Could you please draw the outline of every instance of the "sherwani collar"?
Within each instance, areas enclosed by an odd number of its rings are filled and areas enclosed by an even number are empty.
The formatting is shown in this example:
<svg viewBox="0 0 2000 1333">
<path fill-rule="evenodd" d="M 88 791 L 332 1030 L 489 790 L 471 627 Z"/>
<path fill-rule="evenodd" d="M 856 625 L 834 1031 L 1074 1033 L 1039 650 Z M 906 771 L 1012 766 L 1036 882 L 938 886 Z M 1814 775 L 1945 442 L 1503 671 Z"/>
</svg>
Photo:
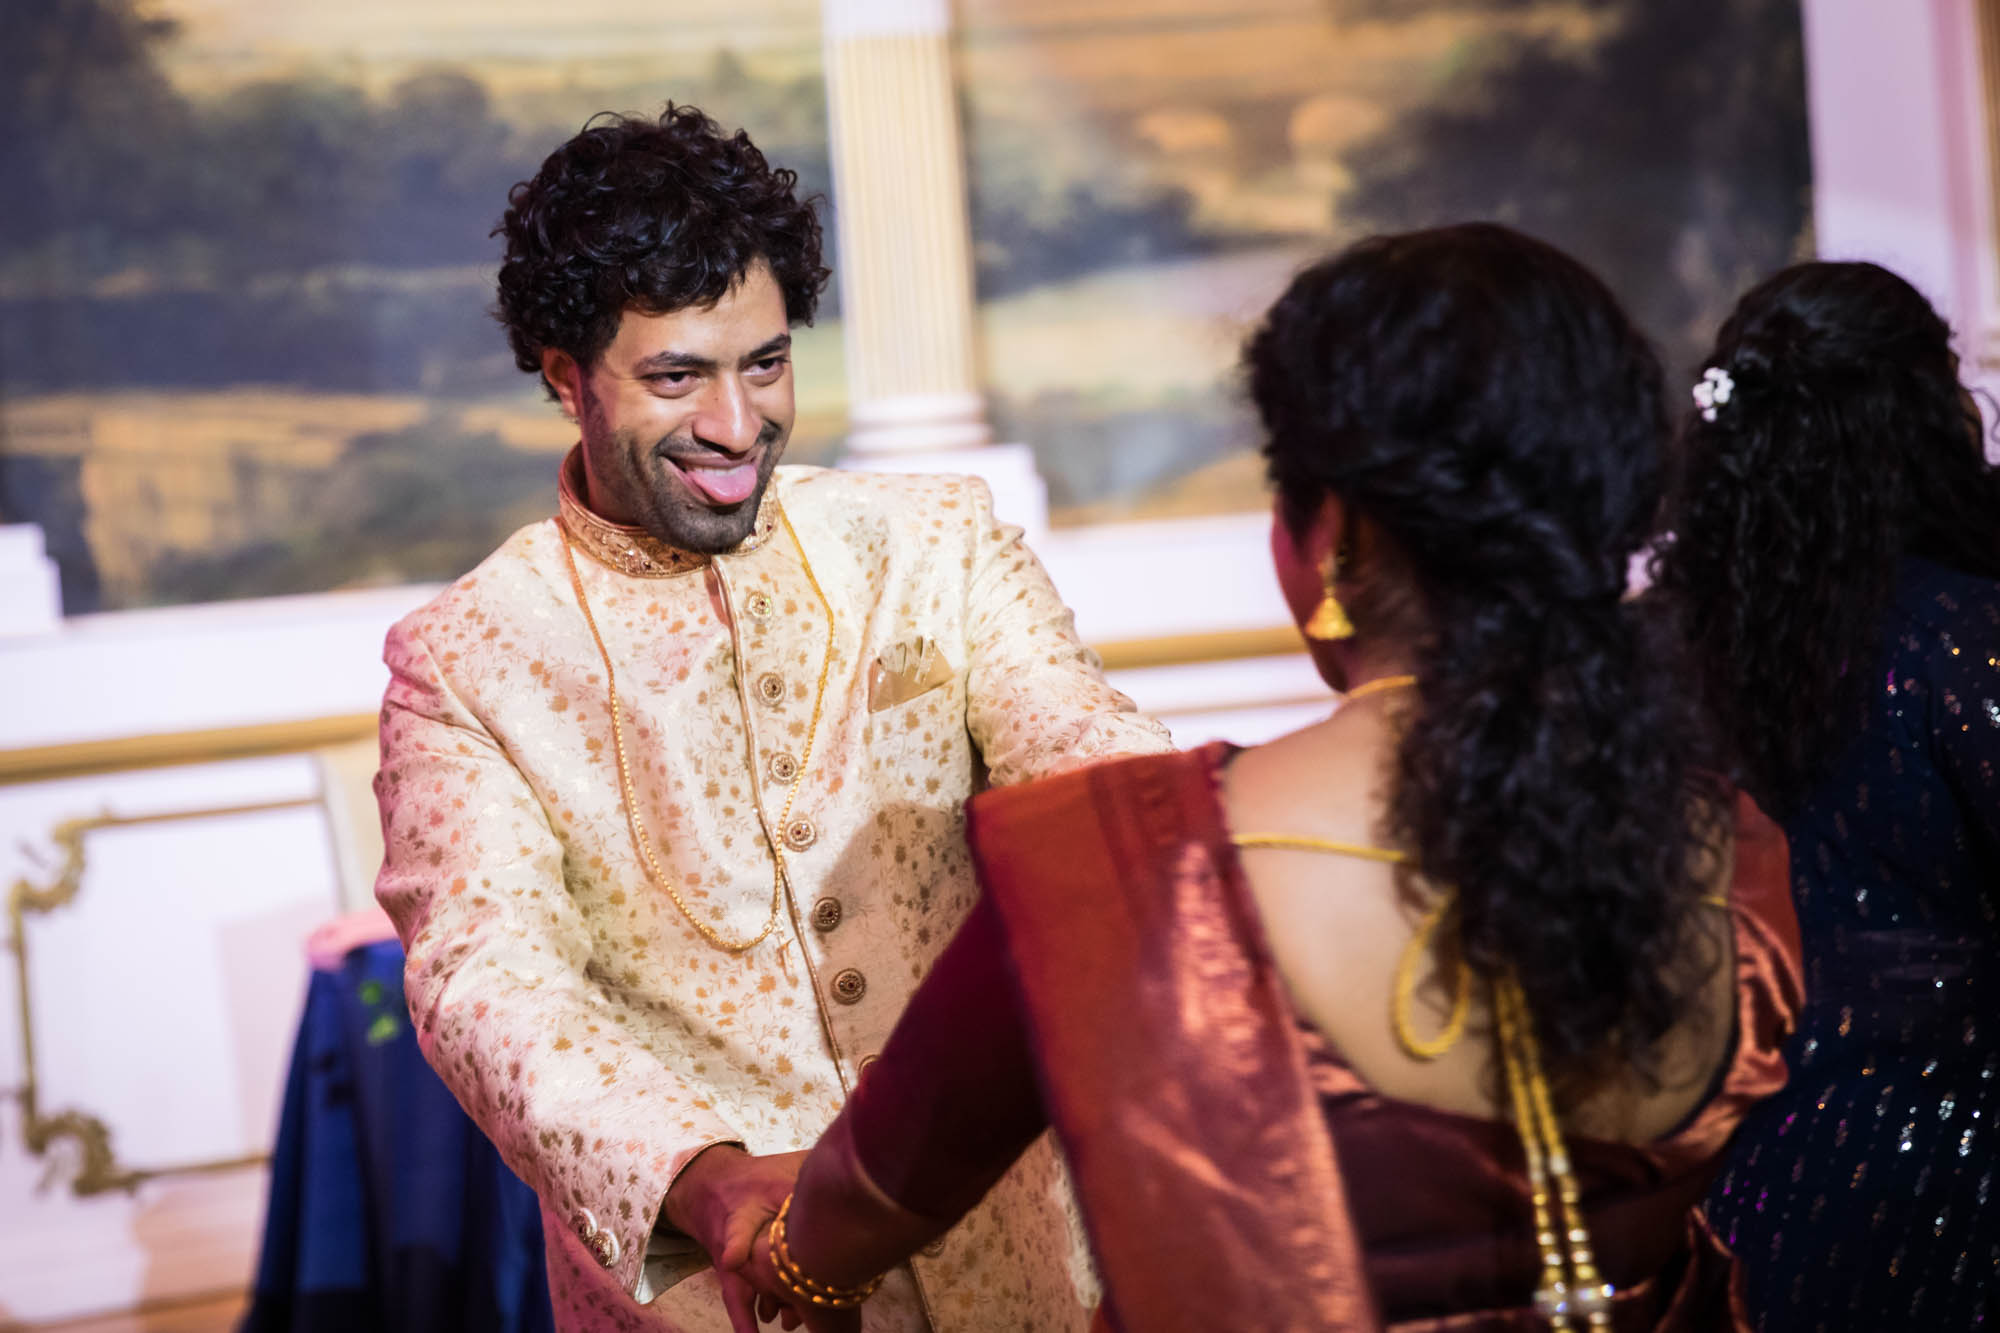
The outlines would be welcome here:
<svg viewBox="0 0 2000 1333">
<path fill-rule="evenodd" d="M 642 578 L 666 577 L 705 567 L 712 560 L 709 554 L 681 549 L 659 539 L 642 528 L 612 523 L 597 514 L 586 505 L 582 450 L 580 443 L 567 454 L 559 470 L 558 500 L 559 520 L 572 543 L 595 561 L 627 576 Z M 746 552 L 764 543 L 779 521 L 775 486 L 766 486 L 751 535 L 727 554 Z"/>
</svg>

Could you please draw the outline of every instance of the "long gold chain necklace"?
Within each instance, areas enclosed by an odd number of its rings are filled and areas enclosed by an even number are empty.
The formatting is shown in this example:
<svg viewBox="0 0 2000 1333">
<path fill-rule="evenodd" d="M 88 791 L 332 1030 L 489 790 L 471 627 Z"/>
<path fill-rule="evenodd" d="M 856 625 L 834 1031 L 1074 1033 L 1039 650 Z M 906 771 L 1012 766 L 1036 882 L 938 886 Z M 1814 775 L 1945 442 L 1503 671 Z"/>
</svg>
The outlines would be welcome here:
<svg viewBox="0 0 2000 1333">
<path fill-rule="evenodd" d="M 653 881 L 665 890 L 688 923 L 709 943 L 730 953 L 743 953 L 769 937 L 778 925 L 783 906 L 786 868 L 778 837 L 766 835 L 774 870 L 770 914 L 756 935 L 740 940 L 729 940 L 695 915 L 659 862 L 640 815 L 623 737 L 621 709 L 613 663 L 586 597 L 566 526 L 559 519 L 557 525 L 574 594 L 604 666 L 621 798 L 633 840 Z M 783 507 L 778 508 L 780 521 L 798 554 L 801 566 L 827 620 L 827 640 L 803 752 L 776 826 L 785 829 L 811 760 L 822 711 L 835 645 L 834 619 L 829 603 Z M 754 744 L 750 738 L 746 705 L 745 744 Z"/>
<path fill-rule="evenodd" d="M 1543 1264 L 1535 1296 L 1536 1308 L 1554 1329 L 1609 1328 L 1613 1287 L 1598 1273 L 1576 1181 L 1545 1076 L 1527 1002 L 1517 979 L 1509 970 L 1492 981 L 1492 1003 L 1503 1070 L 1527 1169 L 1536 1240 Z M 1438 929 L 1449 914 L 1454 896 L 1448 891 L 1422 916 L 1399 958 L 1391 999 L 1392 1022 L 1398 1043 L 1412 1058 L 1435 1061 L 1455 1046 L 1465 1032 L 1471 1005 L 1471 971 L 1461 959 L 1454 969 L 1452 1008 L 1442 1029 L 1432 1038 L 1417 1034 L 1413 1014 L 1417 975 Z M 1306 835 L 1256 833 L 1233 836 L 1236 847 L 1320 851 L 1392 863 L 1407 862 L 1404 852 Z M 1416 678 L 1405 675 L 1374 679 L 1348 692 L 1342 705 L 1372 693 L 1411 686 Z M 1567 1225 L 1559 1232 L 1555 1212 L 1558 1206 Z"/>
</svg>

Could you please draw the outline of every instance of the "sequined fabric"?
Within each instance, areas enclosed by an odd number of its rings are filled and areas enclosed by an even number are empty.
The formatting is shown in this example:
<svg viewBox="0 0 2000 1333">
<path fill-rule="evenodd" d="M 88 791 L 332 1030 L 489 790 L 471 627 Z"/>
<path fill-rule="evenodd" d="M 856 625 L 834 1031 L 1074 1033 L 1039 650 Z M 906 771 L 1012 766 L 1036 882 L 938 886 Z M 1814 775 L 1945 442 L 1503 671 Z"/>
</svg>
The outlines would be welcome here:
<svg viewBox="0 0 2000 1333">
<path fill-rule="evenodd" d="M 1995 1197 L 2000 1084 L 2000 631 L 2000 587 L 1916 560 L 1904 567 L 1861 730 L 1787 828 L 1793 847 L 1792 884 L 1806 945 L 1809 1003 L 1789 1052 L 1794 1082 L 1750 1122 L 1709 1203 L 1710 1218 L 1745 1263 L 1757 1328 L 1775 1333 L 1830 1333 L 1852 1329 L 1971 1329 L 1989 1325 L 2000 1309 L 2000 1198 Z"/>
<path fill-rule="evenodd" d="M 1389 1099 L 1368 1086 L 1292 1009 L 1223 820 L 1215 782 L 1227 748 L 1127 761 L 978 799 L 970 828 L 982 880 L 1004 923 L 1044 1107 L 1071 1161 L 1108 1290 L 1104 1322 L 1122 1330 L 1389 1328 L 1409 1333 L 1497 1333 L 1546 1327 L 1530 1306 L 1539 1266 L 1519 1137 L 1508 1124 Z M 1621 1333 L 1702 1333 L 1746 1327 L 1732 1301 L 1733 1265 L 1694 1211 L 1745 1112 L 1785 1083 L 1779 1049 L 1801 1005 L 1798 942 L 1781 835 L 1747 798 L 1739 802 L 1735 877 L 1730 889 L 1737 981 L 1736 1047 L 1713 1092 L 1676 1132 L 1644 1147 L 1576 1138 L 1570 1146 L 1601 1268 L 1620 1288 L 1612 1324 Z M 888 1068 L 885 1076 L 924 1081 L 922 1067 Z"/>
<path fill-rule="evenodd" d="M 845 473 L 786 467 L 772 484 L 801 545 L 779 528 L 739 550 L 637 576 L 579 549 L 580 578 L 616 668 L 634 789 L 661 862 L 693 910 L 726 938 L 752 938 L 770 913 L 774 842 L 783 840 L 789 876 L 777 930 L 757 947 L 732 955 L 700 938 L 642 866 L 621 805 L 602 662 L 576 603 L 555 522 L 536 523 L 390 633 L 379 777 L 387 856 L 376 890 L 408 948 L 406 990 L 425 1055 L 543 1204 L 553 1293 L 566 1330 L 724 1330 L 711 1277 L 647 1247 L 664 1194 L 679 1170 L 705 1145 L 734 1140 L 761 1154 L 808 1146 L 824 1128 L 977 893 L 962 832 L 964 801 L 987 780 L 1009 783 L 1109 754 L 1167 749 L 1165 732 L 1109 687 L 1018 530 L 995 523 L 984 485 L 967 479 Z M 869 1312 L 870 1330 L 934 1328 L 1073 1330 L 1084 1325 L 1051 1155 L 1041 1149 L 915 1271 L 924 1291 L 899 1276 Z M 914 637 L 934 643 L 953 670 L 922 692 L 871 708 L 870 668 Z M 835 614 L 831 661 L 824 613 L 806 577 L 801 546 Z M 806 736 L 822 672 L 826 706 L 808 758 Z"/>
</svg>

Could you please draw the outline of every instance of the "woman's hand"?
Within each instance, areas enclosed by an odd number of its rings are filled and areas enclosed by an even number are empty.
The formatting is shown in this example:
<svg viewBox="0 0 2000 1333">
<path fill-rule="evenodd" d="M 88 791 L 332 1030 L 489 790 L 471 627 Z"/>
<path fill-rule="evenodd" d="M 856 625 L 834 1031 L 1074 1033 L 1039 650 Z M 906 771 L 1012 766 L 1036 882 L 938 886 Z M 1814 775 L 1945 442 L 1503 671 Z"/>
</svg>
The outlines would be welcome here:
<svg viewBox="0 0 2000 1333">
<path fill-rule="evenodd" d="M 807 1333 L 860 1333 L 862 1322 L 860 1309 L 828 1309 L 797 1301 L 778 1279 L 772 1257 L 772 1236 L 768 1223 L 754 1240 L 748 1260 L 733 1276 L 756 1290 L 755 1312 L 757 1319 L 767 1323 L 775 1317 L 783 1330 L 805 1329 Z M 773 1203 L 773 1214 L 782 1197 Z"/>
<path fill-rule="evenodd" d="M 759 1333 L 758 1325 L 776 1319 L 784 1330 L 806 1329 L 810 1333 L 860 1333 L 860 1311 L 823 1309 L 797 1300 L 779 1280 L 771 1260 L 771 1222 L 793 1188 L 805 1151 L 755 1157 L 730 1146 L 717 1146 L 697 1158 L 675 1188 L 686 1187 L 678 1197 L 669 1192 L 669 1220 L 704 1244 L 713 1262 L 732 1333 Z"/>
</svg>

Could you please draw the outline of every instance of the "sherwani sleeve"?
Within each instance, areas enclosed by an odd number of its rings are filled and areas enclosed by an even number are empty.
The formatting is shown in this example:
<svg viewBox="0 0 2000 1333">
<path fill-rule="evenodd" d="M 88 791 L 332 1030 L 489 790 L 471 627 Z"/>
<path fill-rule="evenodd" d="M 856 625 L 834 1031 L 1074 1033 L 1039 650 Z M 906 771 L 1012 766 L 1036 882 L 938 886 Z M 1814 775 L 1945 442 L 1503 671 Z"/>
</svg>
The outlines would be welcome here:
<svg viewBox="0 0 2000 1333">
<path fill-rule="evenodd" d="M 1162 752 L 1174 748 L 1164 725 L 1143 714 L 1105 679 L 1100 660 L 1078 637 L 1073 616 L 1017 526 L 997 522 L 986 483 L 974 481 L 970 487 L 976 528 L 966 619 L 968 643 L 967 723 L 995 785 L 1010 785 L 1116 755 Z"/>
<path fill-rule="evenodd" d="M 423 638 L 401 627 L 390 634 L 385 656 L 393 674 L 381 716 L 382 765 L 376 781 L 386 847 L 376 895 L 395 922 L 407 953 L 405 987 L 413 1022 L 425 1056 L 508 1163 L 616 1278 L 641 1301 L 652 1295 L 642 1276 L 646 1245 L 667 1191 L 680 1170 L 705 1147 L 743 1138 L 711 1109 L 703 1087 L 624 1031 L 586 968 L 592 951 L 588 928 L 565 884 L 564 852 L 533 789 L 446 677 Z"/>
</svg>

